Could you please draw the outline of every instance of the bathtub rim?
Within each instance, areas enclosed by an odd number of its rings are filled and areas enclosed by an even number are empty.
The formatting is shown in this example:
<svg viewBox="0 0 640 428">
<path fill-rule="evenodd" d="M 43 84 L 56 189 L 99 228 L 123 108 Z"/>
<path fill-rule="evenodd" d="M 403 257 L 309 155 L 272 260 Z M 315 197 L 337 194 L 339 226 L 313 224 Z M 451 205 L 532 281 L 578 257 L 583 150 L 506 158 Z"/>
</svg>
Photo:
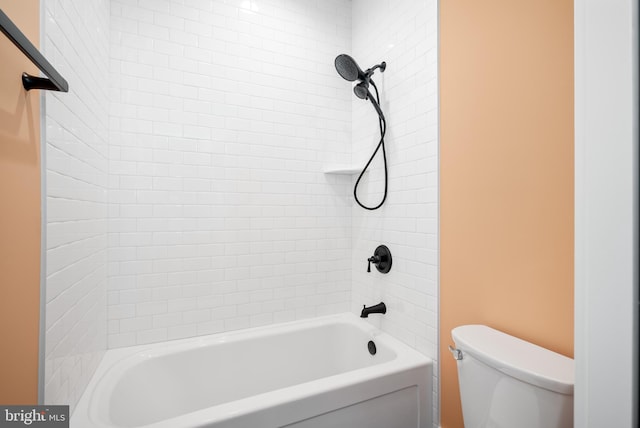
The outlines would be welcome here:
<svg viewBox="0 0 640 428">
<path fill-rule="evenodd" d="M 368 322 L 360 319 L 351 313 L 335 314 L 207 335 L 113 349 L 107 351 L 79 401 L 70 420 L 90 423 L 92 427 L 103 428 L 123 427 L 114 423 L 108 415 L 108 406 L 104 404 L 104 396 L 108 394 L 118 380 L 117 375 L 122 373 L 135 364 L 147 359 L 197 348 L 249 340 L 256 337 L 266 337 L 304 330 L 331 324 L 351 324 L 378 343 L 390 348 L 395 355 L 391 360 L 345 372 L 297 384 L 182 414 L 174 417 L 139 426 L 135 428 L 158 428 L 182 426 L 185 422 L 195 424 L 206 419 L 207 423 L 223 422 L 238 415 L 264 410 L 296 400 L 302 400 L 334 390 L 345 389 L 360 382 L 373 381 L 381 377 L 389 376 L 433 365 L 431 359 Z"/>
</svg>

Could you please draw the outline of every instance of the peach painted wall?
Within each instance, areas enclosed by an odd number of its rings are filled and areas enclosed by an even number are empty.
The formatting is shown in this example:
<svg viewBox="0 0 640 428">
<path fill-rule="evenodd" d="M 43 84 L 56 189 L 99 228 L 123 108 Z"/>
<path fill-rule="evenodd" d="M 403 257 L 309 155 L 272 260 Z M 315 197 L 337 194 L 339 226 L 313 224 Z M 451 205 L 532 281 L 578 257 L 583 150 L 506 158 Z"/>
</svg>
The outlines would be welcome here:
<svg viewBox="0 0 640 428">
<path fill-rule="evenodd" d="M 455 362 L 446 347 L 453 342 L 449 333 L 455 326 L 474 323 L 485 324 L 568 356 L 573 354 L 573 0 L 442 0 L 440 4 L 440 133 L 440 196 L 441 258 L 440 297 L 441 423 L 443 428 L 463 427 Z"/>
<path fill-rule="evenodd" d="M 39 70 L 0 32 L 0 162 L 0 404 L 33 404 L 37 402 L 40 271 L 41 204 L 40 199 L 40 91 L 27 92 L 22 88 L 21 77 L 23 70 L 35 75 Z M 39 45 L 39 0 L 0 0 L 0 7 L 33 43 Z"/>
</svg>

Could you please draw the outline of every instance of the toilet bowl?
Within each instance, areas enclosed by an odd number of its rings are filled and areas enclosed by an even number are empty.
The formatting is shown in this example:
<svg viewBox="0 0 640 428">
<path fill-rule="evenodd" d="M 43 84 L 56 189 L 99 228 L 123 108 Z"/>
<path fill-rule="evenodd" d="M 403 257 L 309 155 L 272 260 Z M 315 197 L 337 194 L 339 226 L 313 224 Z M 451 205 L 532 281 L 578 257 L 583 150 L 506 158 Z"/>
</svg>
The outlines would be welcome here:
<svg viewBox="0 0 640 428">
<path fill-rule="evenodd" d="M 452 329 L 452 335 L 456 348 L 449 347 L 457 361 L 458 374 L 464 422 L 465 428 L 573 428 L 573 403 L 574 363 L 572 359 L 483 325 L 466 325 Z"/>
</svg>

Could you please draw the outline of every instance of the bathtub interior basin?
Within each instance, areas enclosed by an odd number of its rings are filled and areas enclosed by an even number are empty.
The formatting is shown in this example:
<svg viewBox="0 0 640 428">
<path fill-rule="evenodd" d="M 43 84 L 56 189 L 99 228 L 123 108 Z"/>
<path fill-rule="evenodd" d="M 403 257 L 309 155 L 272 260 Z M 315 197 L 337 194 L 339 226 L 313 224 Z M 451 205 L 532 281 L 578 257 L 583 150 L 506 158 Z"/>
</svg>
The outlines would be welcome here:
<svg viewBox="0 0 640 428">
<path fill-rule="evenodd" d="M 72 417 L 72 426 L 92 427 L 149 428 L 209 426 L 214 427 L 250 427 L 258 421 L 261 427 L 291 426 L 332 410 L 316 406 L 313 401 L 325 395 L 324 404 L 340 396 L 359 402 L 413 386 L 423 403 L 430 403 L 430 360 L 350 314 L 338 315 L 236 332 L 108 351 Z M 409 386 L 384 379 L 406 375 L 412 371 L 425 375 Z M 376 354 L 370 354 L 369 341 L 375 341 Z M 355 403 L 336 403 L 337 409 L 348 407 Z M 392 391 L 379 389 L 387 383 Z M 412 419 L 419 423 L 420 414 Z M 431 408 L 420 410 L 430 414 Z"/>
</svg>

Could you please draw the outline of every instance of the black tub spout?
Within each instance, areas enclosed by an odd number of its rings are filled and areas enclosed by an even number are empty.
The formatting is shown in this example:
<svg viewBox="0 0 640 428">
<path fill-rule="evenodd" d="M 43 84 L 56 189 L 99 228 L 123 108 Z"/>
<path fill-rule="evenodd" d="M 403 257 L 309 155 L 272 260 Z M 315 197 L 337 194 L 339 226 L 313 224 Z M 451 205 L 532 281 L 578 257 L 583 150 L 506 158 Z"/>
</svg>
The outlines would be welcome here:
<svg viewBox="0 0 640 428">
<path fill-rule="evenodd" d="M 385 314 L 386 312 L 386 306 L 383 301 L 380 303 L 370 307 L 366 307 L 364 304 L 360 317 L 363 318 L 368 318 L 369 314 L 376 313 Z"/>
</svg>

